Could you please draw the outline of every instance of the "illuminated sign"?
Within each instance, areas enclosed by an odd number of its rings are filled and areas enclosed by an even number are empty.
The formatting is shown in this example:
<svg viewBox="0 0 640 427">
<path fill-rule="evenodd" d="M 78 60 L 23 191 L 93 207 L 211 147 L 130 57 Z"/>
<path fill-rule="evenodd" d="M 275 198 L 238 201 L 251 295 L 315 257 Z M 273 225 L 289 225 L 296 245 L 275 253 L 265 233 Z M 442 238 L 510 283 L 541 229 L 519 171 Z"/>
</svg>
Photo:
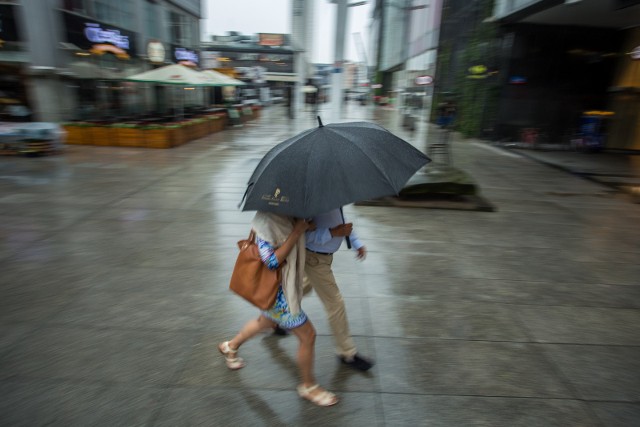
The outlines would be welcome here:
<svg viewBox="0 0 640 427">
<path fill-rule="evenodd" d="M 509 84 L 518 85 L 522 85 L 527 83 L 527 78 L 522 76 L 511 76 L 509 79 Z"/>
<path fill-rule="evenodd" d="M 433 83 L 433 77 L 429 75 L 422 75 L 424 76 L 420 76 L 416 77 L 415 82 L 418 85 L 429 85 Z"/>
<path fill-rule="evenodd" d="M 136 33 L 109 25 L 104 24 L 76 15 L 65 12 L 61 12 L 63 16 L 67 42 L 72 44 L 83 50 L 98 54 L 111 53 L 115 54 L 118 58 L 125 59 L 136 55 L 135 43 Z"/>
<path fill-rule="evenodd" d="M 469 72 L 472 74 L 483 74 L 487 72 L 487 67 L 483 65 L 476 65 L 469 68 Z"/>
<path fill-rule="evenodd" d="M 199 58 L 198 54 L 194 51 L 189 50 L 181 47 L 174 48 L 174 56 L 177 63 L 183 63 L 181 64 L 196 66 L 199 62 Z"/>
<path fill-rule="evenodd" d="M 468 73 L 467 78 L 472 79 L 483 79 L 487 77 L 488 77 L 487 71 L 488 71 L 487 67 L 483 65 L 474 65 L 468 69 L 469 75 Z"/>
<path fill-rule="evenodd" d="M 100 24 L 94 23 L 85 23 L 86 27 L 84 33 L 88 40 L 96 44 L 103 44 L 105 43 L 113 45 L 121 49 L 129 49 L 129 37 L 121 34 L 119 30 L 113 29 L 103 29 Z"/>
</svg>

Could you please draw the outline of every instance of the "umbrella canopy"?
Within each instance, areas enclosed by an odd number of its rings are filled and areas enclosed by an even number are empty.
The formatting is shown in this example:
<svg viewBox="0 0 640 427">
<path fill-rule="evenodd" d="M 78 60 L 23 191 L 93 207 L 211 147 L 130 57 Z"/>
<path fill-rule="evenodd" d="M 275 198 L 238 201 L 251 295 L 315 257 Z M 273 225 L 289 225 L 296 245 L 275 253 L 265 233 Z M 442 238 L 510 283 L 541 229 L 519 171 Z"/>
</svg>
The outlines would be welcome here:
<svg viewBox="0 0 640 427">
<path fill-rule="evenodd" d="M 228 76 L 219 72 L 212 70 L 206 70 L 201 72 L 203 74 L 207 77 L 208 82 L 213 86 L 241 86 L 246 85 L 246 83 Z"/>
<path fill-rule="evenodd" d="M 213 85 L 207 81 L 207 77 L 200 72 L 179 64 L 173 64 L 130 76 L 124 79 L 130 81 L 163 84 L 191 86 L 209 86 Z"/>
<path fill-rule="evenodd" d="M 377 124 L 366 122 L 336 123 L 325 126 L 320 121 L 320 126 L 303 132 L 275 146 L 263 157 L 250 178 L 242 210 L 253 210 L 268 211 L 303 218 L 308 218 L 357 201 L 398 194 L 409 178 L 430 161 L 428 157 L 408 143 Z"/>
</svg>

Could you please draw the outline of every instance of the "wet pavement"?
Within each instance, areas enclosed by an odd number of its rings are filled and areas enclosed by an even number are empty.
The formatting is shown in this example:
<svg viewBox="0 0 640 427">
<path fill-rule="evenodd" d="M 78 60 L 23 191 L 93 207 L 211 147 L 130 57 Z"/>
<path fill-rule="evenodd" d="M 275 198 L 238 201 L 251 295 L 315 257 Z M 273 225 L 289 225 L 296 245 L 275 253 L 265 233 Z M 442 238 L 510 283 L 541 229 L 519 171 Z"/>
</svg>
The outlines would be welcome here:
<svg viewBox="0 0 640 427">
<path fill-rule="evenodd" d="M 497 144 L 512 152 L 539 162 L 611 188 L 629 195 L 630 199 L 636 203 L 640 203 L 640 152 L 613 152 L 609 151 L 591 152 L 580 152 L 558 145 L 548 145 L 548 149 L 532 149 L 514 148 L 512 144 Z"/>
<path fill-rule="evenodd" d="M 479 141 L 452 141 L 454 164 L 473 176 L 496 212 L 349 205 L 345 211 L 370 252 L 363 263 L 344 248 L 334 256 L 335 273 L 345 297 L 352 330 L 360 352 L 377 360 L 374 368 L 366 373 L 352 371 L 337 362 L 324 311 L 314 295 L 302 303 L 317 329 L 316 370 L 318 381 L 341 396 L 338 406 L 320 409 L 296 396 L 295 338 L 261 335 L 241 348 L 248 367 L 234 372 L 227 370 L 215 344 L 235 333 L 256 311 L 226 289 L 237 251 L 234 243 L 248 234 L 252 213 L 237 210 L 246 181 L 261 157 L 274 144 L 316 124 L 311 112 L 306 111 L 295 121 L 286 120 L 284 107 L 272 106 L 256 121 L 171 150 L 69 146 L 63 155 L 39 158 L 0 158 L 0 424 L 4 426 L 214 426 L 223 425 L 254 426 L 639 426 L 640 414 L 640 206 L 615 189 Z M 424 123 L 413 134 L 402 131 L 395 110 L 348 106 L 344 120 L 374 119 L 426 151 Z"/>
</svg>

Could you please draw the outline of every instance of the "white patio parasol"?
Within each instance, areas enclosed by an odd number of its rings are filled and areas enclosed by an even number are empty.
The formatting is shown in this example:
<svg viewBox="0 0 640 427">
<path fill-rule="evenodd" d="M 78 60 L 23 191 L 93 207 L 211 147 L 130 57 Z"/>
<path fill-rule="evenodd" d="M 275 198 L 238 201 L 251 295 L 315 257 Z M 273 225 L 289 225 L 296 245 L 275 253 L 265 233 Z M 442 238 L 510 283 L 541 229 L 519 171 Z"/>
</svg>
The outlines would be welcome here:
<svg viewBox="0 0 640 427">
<path fill-rule="evenodd" d="M 209 83 L 213 86 L 241 86 L 246 85 L 246 83 L 228 76 L 219 72 L 212 70 L 206 70 L 201 72 L 203 74 L 207 77 Z"/>
<path fill-rule="evenodd" d="M 180 64 L 172 64 L 127 77 L 123 80 L 138 82 L 188 86 L 212 86 L 205 75 Z"/>
<path fill-rule="evenodd" d="M 172 64 L 127 77 L 123 80 L 135 82 L 153 83 L 163 85 L 182 86 L 186 88 L 193 87 L 214 86 L 207 77 L 202 73 L 180 64 Z M 182 105 L 181 108 L 181 116 L 184 116 L 185 92 L 181 90 Z"/>
</svg>

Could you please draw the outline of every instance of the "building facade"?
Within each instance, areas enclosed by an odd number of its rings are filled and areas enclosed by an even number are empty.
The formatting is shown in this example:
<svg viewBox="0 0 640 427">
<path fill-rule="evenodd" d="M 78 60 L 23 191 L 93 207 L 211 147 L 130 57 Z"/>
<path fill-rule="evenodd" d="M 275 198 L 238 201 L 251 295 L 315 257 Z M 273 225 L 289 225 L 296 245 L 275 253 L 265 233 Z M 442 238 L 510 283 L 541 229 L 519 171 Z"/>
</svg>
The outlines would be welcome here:
<svg viewBox="0 0 640 427">
<path fill-rule="evenodd" d="M 442 0 L 377 0 L 374 8 L 372 30 L 373 37 L 371 44 L 376 55 L 376 73 L 375 80 L 378 95 L 397 97 L 403 105 L 422 108 L 430 103 L 435 78 L 438 41 L 442 8 Z"/>
<path fill-rule="evenodd" d="M 56 122 L 79 118 L 87 119 L 137 113 L 159 107 L 148 103 L 152 92 L 157 89 L 120 81 L 124 77 L 162 65 L 181 62 L 198 65 L 199 54 L 201 6 L 199 0 L 22 0 L 0 4 L 2 27 L 10 30 L 0 32 L 0 38 L 10 40 L 0 46 L 0 67 L 3 72 L 3 79 L 18 82 L 16 91 L 21 100 L 33 113 L 33 120 Z M 166 108 L 172 102 L 158 93 Z"/>
<path fill-rule="evenodd" d="M 585 115 L 601 112 L 601 129 L 605 148 L 640 150 L 640 0 L 576 0 L 568 1 L 496 0 L 492 19 L 499 24 L 499 38 L 503 59 L 500 70 L 500 103 L 495 120 L 496 138 L 518 138 L 519 129 L 530 127 L 538 129 L 552 142 L 566 143 L 584 130 Z"/>
</svg>

